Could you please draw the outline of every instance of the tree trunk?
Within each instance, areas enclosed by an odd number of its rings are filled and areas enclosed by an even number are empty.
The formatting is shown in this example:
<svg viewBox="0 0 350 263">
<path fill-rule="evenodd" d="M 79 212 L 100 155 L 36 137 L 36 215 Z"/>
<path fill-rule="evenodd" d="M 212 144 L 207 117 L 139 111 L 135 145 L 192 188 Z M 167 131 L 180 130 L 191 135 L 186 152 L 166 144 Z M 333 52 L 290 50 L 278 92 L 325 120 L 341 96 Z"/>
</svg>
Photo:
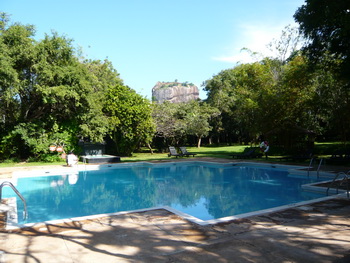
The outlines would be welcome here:
<svg viewBox="0 0 350 263">
<path fill-rule="evenodd" d="M 200 148 L 201 142 L 201 137 L 198 137 L 197 148 Z"/>
<path fill-rule="evenodd" d="M 150 150 L 152 155 L 153 155 L 153 150 L 150 144 L 148 142 L 147 145 Z"/>
</svg>

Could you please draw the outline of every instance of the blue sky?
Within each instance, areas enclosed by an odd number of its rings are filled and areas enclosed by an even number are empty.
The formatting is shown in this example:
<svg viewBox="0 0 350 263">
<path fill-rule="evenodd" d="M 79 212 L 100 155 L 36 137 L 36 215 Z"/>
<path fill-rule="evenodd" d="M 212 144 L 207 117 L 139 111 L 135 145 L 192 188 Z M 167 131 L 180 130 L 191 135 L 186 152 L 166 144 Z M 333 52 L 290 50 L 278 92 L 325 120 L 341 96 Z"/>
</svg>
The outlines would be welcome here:
<svg viewBox="0 0 350 263">
<path fill-rule="evenodd" d="M 152 87 L 159 81 L 168 81 L 191 82 L 198 86 L 201 98 L 207 97 L 201 86 L 204 81 L 211 78 L 222 70 L 234 67 L 239 62 L 250 62 L 248 53 L 240 50 L 245 47 L 268 55 L 266 45 L 274 39 L 278 39 L 283 28 L 289 24 L 294 25 L 293 13 L 305 2 L 301 0 L 193 0 L 98 0 L 62 0 L 58 1 L 50 0 L 0 0 L 0 11 L 11 15 L 11 21 L 35 25 L 37 31 L 35 39 L 41 39 L 53 30 L 74 40 L 74 45 L 81 47 L 85 56 L 90 59 L 109 59 L 126 84 L 142 95 L 150 99 Z"/>
</svg>

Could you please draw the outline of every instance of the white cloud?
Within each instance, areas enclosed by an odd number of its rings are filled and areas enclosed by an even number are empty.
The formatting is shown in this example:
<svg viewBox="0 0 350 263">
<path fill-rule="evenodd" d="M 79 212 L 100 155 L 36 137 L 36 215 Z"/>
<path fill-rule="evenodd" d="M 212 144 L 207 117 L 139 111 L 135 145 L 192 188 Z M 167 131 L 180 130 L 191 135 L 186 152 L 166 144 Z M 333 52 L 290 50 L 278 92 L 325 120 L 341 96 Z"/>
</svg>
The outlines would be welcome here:
<svg viewBox="0 0 350 263">
<path fill-rule="evenodd" d="M 264 57 L 273 55 L 271 51 L 266 46 L 275 39 L 279 39 L 282 31 L 287 25 L 273 25 L 275 26 L 260 24 L 261 25 L 245 24 L 240 25 L 235 33 L 233 43 L 228 49 L 228 53 L 220 56 L 213 57 L 212 59 L 218 61 L 232 63 L 250 63 L 258 60 Z M 248 49 L 250 51 L 242 50 L 244 48 Z"/>
<path fill-rule="evenodd" d="M 258 53 L 255 55 L 250 52 L 241 49 L 241 50 L 231 55 L 214 57 L 212 59 L 217 61 L 231 63 L 251 63 L 255 61 L 258 61 L 261 57 Z"/>
</svg>

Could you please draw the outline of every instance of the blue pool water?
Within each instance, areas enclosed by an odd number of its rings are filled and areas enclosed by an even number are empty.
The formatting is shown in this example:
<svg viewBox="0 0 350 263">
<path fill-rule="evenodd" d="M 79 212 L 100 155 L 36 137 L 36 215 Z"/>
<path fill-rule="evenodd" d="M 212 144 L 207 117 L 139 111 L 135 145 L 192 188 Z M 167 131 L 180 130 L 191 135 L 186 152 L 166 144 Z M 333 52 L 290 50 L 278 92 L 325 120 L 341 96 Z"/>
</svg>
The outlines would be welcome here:
<svg viewBox="0 0 350 263">
<path fill-rule="evenodd" d="M 234 166 L 208 165 L 201 163 L 173 163 L 165 165 L 145 165 L 117 166 L 105 169 L 90 171 L 81 171 L 76 174 L 71 174 L 36 177 L 22 177 L 18 178 L 16 187 L 27 201 L 29 215 L 27 221 L 18 223 L 31 223 L 90 215 L 149 208 L 160 206 L 168 206 L 203 220 L 215 219 L 279 206 L 322 197 L 325 195 L 302 191 L 301 185 L 308 183 L 315 182 L 315 178 L 311 178 L 290 175 L 287 170 L 272 168 L 260 168 L 252 166 Z M 16 196 L 10 188 L 6 187 L 3 190 L 3 198 Z M 23 209 L 23 203 L 18 199 L 19 214 Z M 21 220 L 21 216 L 17 217 Z"/>
</svg>

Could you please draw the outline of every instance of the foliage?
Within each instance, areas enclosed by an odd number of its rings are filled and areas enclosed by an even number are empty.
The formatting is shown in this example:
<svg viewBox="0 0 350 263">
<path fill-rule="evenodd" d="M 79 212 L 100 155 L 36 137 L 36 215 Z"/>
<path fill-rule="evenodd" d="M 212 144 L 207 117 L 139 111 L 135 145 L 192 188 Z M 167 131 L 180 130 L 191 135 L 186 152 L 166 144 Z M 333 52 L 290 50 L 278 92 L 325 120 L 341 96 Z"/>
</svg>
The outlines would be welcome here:
<svg viewBox="0 0 350 263">
<path fill-rule="evenodd" d="M 317 118 L 320 124 L 320 129 L 323 135 L 333 139 L 340 139 L 344 141 L 348 140 L 350 132 L 349 127 L 350 121 L 348 112 L 350 111 L 349 101 L 350 73 L 350 2 L 345 0 L 326 1 L 326 0 L 317 1 L 313 0 L 307 0 L 304 5 L 299 8 L 294 16 L 295 20 L 300 24 L 300 30 L 309 41 L 304 49 L 305 53 L 309 58 L 309 63 L 315 72 L 316 77 L 312 80 L 317 87 L 314 102 L 318 104 Z"/>
<path fill-rule="evenodd" d="M 183 112 L 183 116 L 180 121 L 184 130 L 184 134 L 189 135 L 194 135 L 197 139 L 197 147 L 200 148 L 201 144 L 201 139 L 208 136 L 210 131 L 212 130 L 212 126 L 210 124 L 210 120 L 218 116 L 220 112 L 216 108 L 212 107 L 205 103 L 200 103 L 197 101 L 192 101 L 183 104 L 181 108 L 178 109 Z"/>
<path fill-rule="evenodd" d="M 325 55 L 323 59 L 324 63 L 319 63 L 315 71 L 315 78 L 312 79 L 313 85 L 317 87 L 313 99 L 313 104 L 318 106 L 315 117 L 317 122 L 319 123 L 319 134 L 322 134 L 323 139 L 340 140 L 345 142 L 349 139 L 350 129 L 349 131 L 350 123 L 350 117 L 348 113 L 350 112 L 350 90 L 347 86 L 347 82 L 342 80 L 336 75 L 332 69 L 329 69 L 329 63 L 324 60 L 330 59 Z"/>
<path fill-rule="evenodd" d="M 275 53 L 275 59 L 281 63 L 285 63 L 289 58 L 295 54 L 303 43 L 304 41 L 300 32 L 298 28 L 296 27 L 292 27 L 291 25 L 287 25 L 282 31 L 279 39 L 274 39 L 267 45 L 268 49 L 274 53 Z"/>
<path fill-rule="evenodd" d="M 59 154 L 52 153 L 50 154 L 43 154 L 40 156 L 34 157 L 29 157 L 27 161 L 29 163 L 37 162 L 41 161 L 45 163 L 51 163 L 58 162 L 63 160 Z"/>
<path fill-rule="evenodd" d="M 326 52 L 334 58 L 327 61 L 331 63 L 338 61 L 339 59 L 341 61 L 339 66 L 343 77 L 350 82 L 350 17 L 350 2 L 347 0 L 335 0 L 331 1 L 325 0 L 306 0 L 304 5 L 301 6 L 296 12 L 294 16 L 295 20 L 300 24 L 300 29 L 309 41 L 306 50 L 312 62 L 319 63 L 323 58 Z"/>
<path fill-rule="evenodd" d="M 268 100 L 269 93 L 274 86 L 274 80 L 267 64 L 259 63 L 254 63 L 250 64 L 243 64 L 231 69 L 225 70 L 214 76 L 212 80 L 208 80 L 205 84 L 204 90 L 208 91 L 208 97 L 207 102 L 211 105 L 217 107 L 220 111 L 221 120 L 216 125 L 216 129 L 220 129 L 230 137 L 235 137 L 239 140 L 245 141 L 249 141 L 264 130 L 269 128 L 260 127 L 262 125 L 266 126 L 263 117 L 271 109 L 271 105 Z"/>
<path fill-rule="evenodd" d="M 164 138 L 173 138 L 177 136 L 176 122 L 177 120 L 176 115 L 180 104 L 174 104 L 167 101 L 163 102 L 165 103 L 155 103 L 153 104 L 152 115 L 155 122 L 156 128 L 156 136 Z"/>
<path fill-rule="evenodd" d="M 315 134 L 320 138 L 347 141 L 350 135 L 350 80 L 349 37 L 349 4 L 345 1 L 321 1 L 307 0 L 295 15 L 302 32 L 309 42 L 303 53 L 297 49 L 303 39 L 295 28 L 286 27 L 279 40 L 275 40 L 268 46 L 276 53 L 275 57 L 263 57 L 255 63 L 239 64 L 234 68 L 223 70 L 203 84 L 208 96 L 206 102 L 195 101 L 177 104 L 168 103 L 153 104 L 125 85 L 109 60 L 85 60 L 73 45 L 73 40 L 52 32 L 39 41 L 34 40 L 35 28 L 31 25 L 11 24 L 6 14 L 0 12 L 0 159 L 55 160 L 59 155 L 50 153 L 48 148 L 50 144 L 64 145 L 66 151 L 77 150 L 78 140 L 88 140 L 94 142 L 110 141 L 113 146 L 112 153 L 130 156 L 139 147 L 150 144 L 154 135 L 153 142 L 159 150 L 164 150 L 170 145 L 180 145 L 196 143 L 198 148 L 205 137 L 221 142 L 253 143 L 262 133 L 275 145 L 281 148 L 289 148 L 305 142 L 313 142 Z M 192 86 L 189 82 L 180 83 L 176 81 L 162 84 L 166 86 L 177 85 Z"/>
<path fill-rule="evenodd" d="M 318 105 L 314 104 L 314 97 L 318 88 L 313 81 L 314 73 L 309 71 L 308 62 L 305 57 L 298 55 L 282 64 L 272 59 L 268 58 L 256 63 L 239 65 L 235 68 L 223 71 L 206 82 L 205 90 L 208 92 L 208 103 L 217 107 L 221 112 L 222 118 L 218 125 L 222 125 L 221 130 L 231 136 L 237 136 L 239 140 L 246 142 L 253 141 L 261 134 L 267 135 L 277 143 L 282 144 L 286 147 L 291 147 L 297 138 L 292 138 L 300 135 L 307 134 L 313 130 L 319 130 L 320 125 L 317 121 L 315 116 L 318 111 Z M 275 74 L 276 64 L 280 67 L 277 79 Z"/>
<path fill-rule="evenodd" d="M 180 86 L 187 87 L 191 87 L 195 85 L 192 83 L 186 82 L 180 83 L 176 80 L 173 82 L 162 82 L 159 88 L 162 89 L 172 87 Z"/>
<path fill-rule="evenodd" d="M 119 84 L 109 88 L 106 99 L 104 109 L 106 116 L 108 116 L 109 124 L 111 131 L 111 137 L 116 144 L 117 149 L 117 153 L 121 154 L 131 155 L 135 148 L 139 146 L 140 143 L 144 143 L 149 144 L 152 139 L 155 132 L 154 124 L 151 115 L 151 107 L 149 101 L 144 98 L 128 87 Z"/>
<path fill-rule="evenodd" d="M 156 137 L 161 140 L 158 146 L 159 149 L 163 150 L 170 145 L 177 145 L 181 142 L 185 141 L 187 136 L 192 135 L 197 138 L 197 147 L 200 147 L 202 137 L 207 137 L 212 128 L 209 122 L 219 114 L 219 111 L 215 108 L 205 103 L 201 103 L 197 101 L 191 101 L 186 103 L 178 103 L 178 104 L 167 102 L 159 104 L 153 104 L 153 113 L 152 113 L 156 126 Z"/>
<path fill-rule="evenodd" d="M 5 158 L 15 157 L 22 158 L 44 158 L 49 152 L 48 146 L 53 143 L 64 145 L 67 151 L 77 149 L 78 140 L 82 139 L 94 142 L 101 142 L 113 131 L 122 131 L 120 136 L 127 140 L 131 140 L 132 135 L 140 141 L 148 142 L 152 133 L 152 122 L 145 116 L 150 115 L 149 105 L 144 99 L 134 93 L 131 89 L 124 87 L 119 75 L 108 60 L 103 61 L 95 60 L 85 60 L 74 47 L 72 40 L 53 32 L 39 41 L 34 40 L 35 29 L 32 25 L 10 24 L 6 14 L 2 13 L 0 18 L 0 112 L 2 121 L 0 123 L 0 139 L 2 143 L 0 149 L 0 157 Z M 128 99 L 120 99 L 116 110 L 124 116 L 118 116 L 120 123 L 112 119 L 117 116 L 110 109 L 106 110 L 113 94 L 112 90 L 117 87 L 122 90 L 117 94 L 121 98 L 120 92 L 128 94 L 123 96 Z M 130 143 L 120 147 L 126 152 L 130 152 L 129 147 L 133 148 Z M 131 116 L 135 117 L 135 121 L 130 121 Z M 131 101 L 135 103 L 129 110 Z M 140 109 L 135 111 L 136 103 Z"/>
<path fill-rule="evenodd" d="M 218 108 L 221 114 L 214 124 L 214 136 L 225 141 L 229 138 L 235 138 L 232 140 L 247 143 L 255 140 L 262 133 L 275 143 L 285 148 L 298 147 L 301 142 L 306 148 L 311 145 L 317 134 L 319 138 L 329 138 L 346 141 L 350 133 L 349 128 L 350 121 L 349 117 L 349 92 L 347 88 L 348 82 L 338 76 L 337 69 L 344 62 L 329 52 L 318 53 L 318 63 L 310 62 L 310 57 L 296 49 L 303 40 L 295 28 L 286 27 L 281 36 L 280 40 L 273 41 L 269 47 L 276 52 L 276 57 L 266 57 L 257 62 L 249 64 L 240 64 L 233 68 L 222 71 L 204 83 L 204 90 L 208 93 L 207 103 Z"/>
</svg>

